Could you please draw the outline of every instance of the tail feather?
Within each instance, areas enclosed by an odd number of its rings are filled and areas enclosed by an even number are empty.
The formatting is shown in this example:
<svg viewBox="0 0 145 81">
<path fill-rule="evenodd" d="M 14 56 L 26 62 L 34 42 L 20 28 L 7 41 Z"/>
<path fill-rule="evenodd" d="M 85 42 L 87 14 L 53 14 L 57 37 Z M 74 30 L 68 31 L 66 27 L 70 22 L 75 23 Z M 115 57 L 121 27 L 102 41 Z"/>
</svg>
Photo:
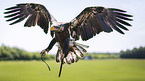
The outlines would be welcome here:
<svg viewBox="0 0 145 81">
<path fill-rule="evenodd" d="M 84 53 L 85 53 L 88 51 L 84 48 L 88 48 L 89 46 L 78 43 L 72 40 L 70 40 L 69 45 L 70 43 L 69 47 L 69 51 L 68 55 L 64 58 L 63 62 L 69 64 L 76 62 L 80 61 L 79 60 L 79 58 L 83 58 L 84 57 Z M 58 44 L 58 49 L 56 57 L 56 62 L 60 62 L 61 61 L 61 57 L 60 59 L 62 53 L 62 49 L 61 48 Z"/>
</svg>

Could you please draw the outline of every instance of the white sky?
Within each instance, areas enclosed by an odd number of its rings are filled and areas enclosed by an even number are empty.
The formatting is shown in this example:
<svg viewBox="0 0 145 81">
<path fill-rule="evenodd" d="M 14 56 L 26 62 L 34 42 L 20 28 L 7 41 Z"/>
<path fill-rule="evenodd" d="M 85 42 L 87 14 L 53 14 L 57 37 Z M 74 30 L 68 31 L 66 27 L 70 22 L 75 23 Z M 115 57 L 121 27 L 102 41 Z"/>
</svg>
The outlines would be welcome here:
<svg viewBox="0 0 145 81">
<path fill-rule="evenodd" d="M 78 42 L 84 44 L 89 45 L 88 52 L 118 52 L 121 50 L 131 49 L 135 47 L 144 46 L 145 46 L 145 0 L 1 0 L 0 7 L 0 25 L 1 23 L 0 30 L 0 45 L 4 44 L 12 47 L 14 46 L 19 47 L 25 50 L 30 52 L 34 52 L 38 51 L 39 52 L 47 47 L 52 38 L 49 34 L 46 35 L 41 28 L 37 26 L 29 28 L 25 27 L 23 27 L 26 20 L 20 23 L 16 24 L 12 26 L 8 25 L 10 22 L 5 21 L 3 12 L 5 11 L 4 9 L 9 7 L 14 6 L 19 3 L 36 3 L 43 4 L 54 17 L 60 22 L 66 22 L 70 21 L 74 18 L 85 8 L 91 6 L 103 6 L 109 8 L 117 8 L 126 10 L 128 13 L 133 15 L 134 17 L 133 16 L 134 21 L 130 22 L 132 25 L 132 27 L 128 27 L 129 31 L 124 31 L 126 35 L 123 35 L 115 31 L 111 33 L 105 33 L 103 32 L 98 35 L 87 41 L 83 41 L 79 40 Z M 56 53 L 57 49 L 56 45 L 54 48 L 49 52 L 52 53 Z"/>
</svg>

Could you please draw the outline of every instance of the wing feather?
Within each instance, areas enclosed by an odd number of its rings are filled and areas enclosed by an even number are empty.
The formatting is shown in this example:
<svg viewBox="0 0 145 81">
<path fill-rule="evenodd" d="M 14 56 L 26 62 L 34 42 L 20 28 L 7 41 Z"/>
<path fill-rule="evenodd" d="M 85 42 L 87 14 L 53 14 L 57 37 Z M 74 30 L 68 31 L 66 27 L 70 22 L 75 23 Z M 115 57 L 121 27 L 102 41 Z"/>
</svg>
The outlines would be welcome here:
<svg viewBox="0 0 145 81">
<path fill-rule="evenodd" d="M 82 39 L 83 40 L 85 41 L 91 38 L 97 34 L 98 34 L 103 31 L 108 33 L 113 31 L 113 29 L 117 31 L 122 34 L 124 34 L 124 32 L 120 29 L 129 30 L 124 26 L 132 26 L 126 21 L 130 21 L 134 20 L 128 17 L 133 17 L 132 15 L 126 14 L 126 11 L 120 9 L 112 8 L 96 7 L 88 7 L 86 8 L 73 20 L 71 22 L 70 30 L 72 30 L 71 33 L 75 33 L 75 35 L 73 34 L 71 34 L 74 39 L 76 40 L 80 39 L 79 38 L 80 35 Z M 79 30 L 74 30 L 72 29 L 81 29 Z M 80 31 L 80 33 L 76 33 L 79 31 Z"/>
<path fill-rule="evenodd" d="M 127 28 L 120 24 L 121 23 L 116 22 L 116 25 L 121 28 L 125 30 L 129 30 Z"/>
<path fill-rule="evenodd" d="M 120 19 L 116 19 L 117 21 L 125 25 L 130 26 L 132 25 Z"/>
<path fill-rule="evenodd" d="M 116 16 L 119 18 L 125 20 L 134 21 L 131 19 L 126 17 L 120 16 Z"/>
<path fill-rule="evenodd" d="M 5 16 L 5 18 L 9 18 L 9 19 L 5 21 L 13 21 L 13 22 L 9 24 L 12 25 L 18 23 L 22 21 L 26 18 L 28 17 L 28 18 L 25 23 L 24 26 L 27 27 L 35 26 L 37 22 L 37 25 L 41 27 L 44 31 L 46 33 L 48 32 L 49 24 L 50 23 L 54 22 L 50 19 L 52 19 L 52 16 L 43 5 L 39 4 L 31 3 L 24 3 L 20 4 L 17 4 L 16 6 L 5 9 L 6 10 L 8 11 L 4 12 L 4 14 L 8 14 L 9 15 Z"/>
<path fill-rule="evenodd" d="M 95 33 L 92 28 L 90 22 L 89 24 L 90 20 L 89 22 L 90 19 L 88 19 L 87 26 L 88 26 L 88 30 L 90 34 L 90 37 L 93 37 L 94 33 Z"/>
</svg>

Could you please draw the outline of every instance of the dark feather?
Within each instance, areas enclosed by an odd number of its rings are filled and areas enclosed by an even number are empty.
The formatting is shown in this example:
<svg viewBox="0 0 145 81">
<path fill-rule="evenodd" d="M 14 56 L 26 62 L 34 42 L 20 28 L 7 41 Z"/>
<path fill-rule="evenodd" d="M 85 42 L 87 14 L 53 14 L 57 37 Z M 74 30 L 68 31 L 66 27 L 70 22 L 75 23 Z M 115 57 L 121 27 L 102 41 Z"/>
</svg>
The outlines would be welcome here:
<svg viewBox="0 0 145 81">
<path fill-rule="evenodd" d="M 120 16 L 116 16 L 119 18 L 125 20 L 133 21 L 133 19 L 130 19 L 126 17 Z"/>
<path fill-rule="evenodd" d="M 20 14 L 20 12 L 19 12 L 5 16 L 5 18 L 16 16 Z"/>
<path fill-rule="evenodd" d="M 99 23 L 101 28 L 106 32 L 111 32 L 113 30 L 106 24 L 108 23 L 104 22 L 103 18 L 104 20 L 105 18 L 100 17 L 103 19 L 99 19 L 101 18 L 97 16 L 99 15 L 96 15 L 98 20 L 98 24 Z"/>
<path fill-rule="evenodd" d="M 86 34 L 86 40 L 90 38 L 91 36 L 90 37 L 90 32 L 88 27 L 89 26 L 85 25 L 83 26 Z"/>
<path fill-rule="evenodd" d="M 21 16 L 17 15 L 19 16 L 16 16 L 5 21 L 11 21 L 19 18 Z"/>
<path fill-rule="evenodd" d="M 91 22 L 94 30 L 96 34 L 97 33 L 99 33 L 103 30 L 102 29 L 99 24 L 97 18 L 94 16 L 91 17 Z M 95 33 L 94 37 L 96 35 Z"/>
<path fill-rule="evenodd" d="M 125 30 L 129 30 L 127 28 L 120 24 L 121 23 L 116 22 L 116 25 L 121 28 Z"/>
<path fill-rule="evenodd" d="M 125 11 L 120 9 L 112 8 L 107 8 L 110 10 L 122 12 L 127 12 Z"/>
<path fill-rule="evenodd" d="M 114 26 L 113 28 L 117 31 L 122 34 L 123 34 L 125 33 L 118 28 L 119 27 Z"/>
<path fill-rule="evenodd" d="M 19 19 L 10 24 L 11 25 L 15 24 L 22 21 L 23 20 L 28 16 L 28 14 L 24 14 L 24 12 L 22 15 L 22 13 L 19 15 L 14 17 L 14 19 L 12 18 L 14 21 L 17 17 Z M 16 17 L 16 18 L 15 19 L 15 17 Z"/>
<path fill-rule="evenodd" d="M 22 17 L 14 22 L 9 25 L 12 25 L 22 21 L 23 20 L 28 16 L 23 16 L 25 17 Z"/>
<path fill-rule="evenodd" d="M 15 9 L 17 10 L 13 10 L 5 12 L 3 13 L 6 14 L 7 14 L 19 11 L 21 9 Z"/>
<path fill-rule="evenodd" d="M 10 10 L 20 8 L 17 6 L 13 6 L 15 7 L 6 8 L 5 10 Z"/>
<path fill-rule="evenodd" d="M 92 28 L 92 26 L 89 20 L 91 19 L 88 19 L 87 25 L 89 30 L 90 36 L 91 37 L 93 37 L 94 33 L 95 33 Z"/>
<path fill-rule="evenodd" d="M 55 32 L 54 31 L 50 31 L 50 34 L 53 39 Z"/>
<path fill-rule="evenodd" d="M 83 26 L 81 26 L 81 32 L 82 40 L 86 40 L 86 36 L 85 29 L 84 30 Z"/>
<path fill-rule="evenodd" d="M 124 34 L 124 32 L 122 31 L 117 27 L 115 22 L 113 22 L 113 20 L 109 18 L 108 17 L 108 22 L 109 22 L 111 27 L 117 31 L 122 34 Z"/>
<path fill-rule="evenodd" d="M 120 19 L 116 19 L 117 21 L 125 25 L 130 26 L 132 25 Z"/>
<path fill-rule="evenodd" d="M 32 22 L 32 16 L 31 14 L 25 23 L 24 25 L 26 28 L 26 26 L 30 27 Z"/>
<path fill-rule="evenodd" d="M 114 13 L 120 16 L 130 17 L 134 17 L 132 15 L 121 13 L 116 12 Z"/>
</svg>

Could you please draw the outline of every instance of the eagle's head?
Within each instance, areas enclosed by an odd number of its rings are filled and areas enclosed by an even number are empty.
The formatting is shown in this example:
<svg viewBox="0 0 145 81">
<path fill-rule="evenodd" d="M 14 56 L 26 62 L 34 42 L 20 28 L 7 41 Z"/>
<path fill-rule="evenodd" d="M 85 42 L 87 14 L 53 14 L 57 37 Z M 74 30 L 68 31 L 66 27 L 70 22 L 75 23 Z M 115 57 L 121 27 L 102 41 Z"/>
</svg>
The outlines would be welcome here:
<svg viewBox="0 0 145 81">
<path fill-rule="evenodd" d="M 57 26 L 53 26 L 50 28 L 50 32 L 51 31 L 61 32 L 64 31 L 64 26 L 63 25 L 59 25 Z"/>
<path fill-rule="evenodd" d="M 64 31 L 64 26 L 66 23 L 64 22 L 60 22 L 54 21 L 52 25 L 51 26 L 50 31 L 55 32 L 53 31 L 57 32 L 61 32 Z"/>
<path fill-rule="evenodd" d="M 69 28 L 71 24 L 72 23 L 62 23 L 58 25 L 54 25 L 50 28 L 50 32 L 51 31 L 61 32 Z"/>
</svg>

